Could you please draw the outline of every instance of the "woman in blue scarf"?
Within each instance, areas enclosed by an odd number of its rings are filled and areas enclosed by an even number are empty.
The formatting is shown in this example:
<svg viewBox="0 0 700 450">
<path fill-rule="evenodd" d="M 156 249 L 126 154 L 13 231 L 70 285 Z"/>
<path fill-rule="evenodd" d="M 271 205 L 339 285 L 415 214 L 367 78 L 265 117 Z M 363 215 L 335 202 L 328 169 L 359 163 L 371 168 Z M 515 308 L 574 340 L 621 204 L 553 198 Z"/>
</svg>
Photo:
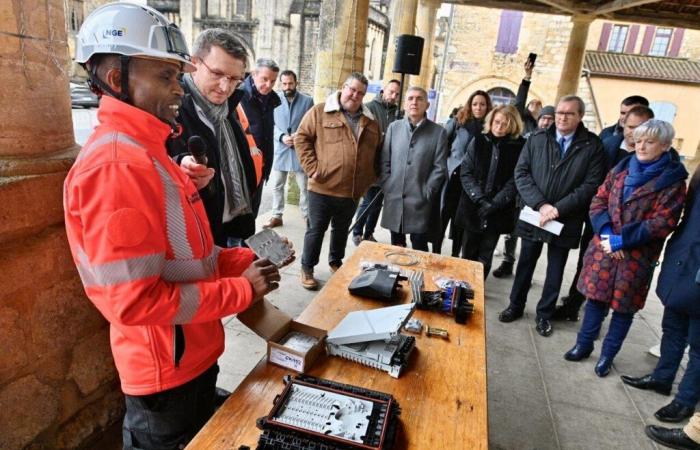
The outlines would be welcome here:
<svg viewBox="0 0 700 450">
<path fill-rule="evenodd" d="M 633 155 L 623 160 L 610 171 L 591 203 L 590 216 L 595 234 L 584 256 L 584 264 L 577 288 L 588 299 L 584 316 L 575 346 L 563 356 L 570 361 L 579 361 L 588 357 L 592 352 L 603 321 L 612 307 L 613 311 L 608 332 L 603 342 L 599 360 L 595 367 L 596 374 L 602 378 L 610 372 L 614 357 L 619 351 L 632 323 L 634 314 L 644 306 L 654 269 L 666 238 L 678 224 L 685 197 L 687 172 L 681 163 L 673 160 L 668 153 L 674 136 L 673 126 L 665 121 L 652 119 L 639 126 L 634 132 L 635 150 Z"/>
</svg>

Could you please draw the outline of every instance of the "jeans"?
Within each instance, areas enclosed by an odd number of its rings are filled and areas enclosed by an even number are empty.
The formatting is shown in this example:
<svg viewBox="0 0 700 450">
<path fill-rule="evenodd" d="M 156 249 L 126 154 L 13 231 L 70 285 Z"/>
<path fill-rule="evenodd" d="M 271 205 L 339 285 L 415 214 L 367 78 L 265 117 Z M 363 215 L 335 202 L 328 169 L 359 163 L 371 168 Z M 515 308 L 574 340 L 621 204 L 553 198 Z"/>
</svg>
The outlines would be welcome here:
<svg viewBox="0 0 700 450">
<path fill-rule="evenodd" d="M 585 349 L 593 349 L 595 340 L 599 334 L 601 326 L 610 309 L 608 304 L 592 300 L 588 300 L 586 304 L 584 317 L 579 331 L 577 337 L 577 344 Z M 612 316 L 608 332 L 603 342 L 600 355 L 612 359 L 617 355 L 630 328 L 633 320 L 634 313 L 621 313 L 614 310 Z"/>
<path fill-rule="evenodd" d="M 356 216 L 360 217 L 353 229 L 353 236 L 360 236 L 364 239 L 370 238 L 373 234 L 378 221 L 382 206 L 384 195 L 380 187 L 372 185 L 361 200 Z M 376 198 L 377 197 L 376 201 L 370 207 L 370 203 Z M 368 208 L 370 209 L 365 213 Z"/>
<path fill-rule="evenodd" d="M 308 195 L 309 201 L 309 212 L 307 220 L 307 228 L 305 233 L 301 265 L 305 271 L 313 272 L 313 268 L 318 264 L 324 236 L 327 229 L 331 225 L 331 236 L 328 263 L 341 263 L 345 255 L 345 251 L 349 230 L 357 205 L 354 199 L 330 196 L 309 191 Z"/>
<path fill-rule="evenodd" d="M 510 307 L 521 313 L 524 309 L 538 259 L 545 243 L 538 241 L 533 241 L 522 238 L 521 243 L 521 251 L 517 266 L 513 284 L 510 295 Z M 554 311 L 559 292 L 568 255 L 570 249 L 548 244 L 547 249 L 547 264 L 546 273 L 542 295 L 537 306 L 537 318 L 550 319 Z"/>
<path fill-rule="evenodd" d="M 187 444 L 206 423 L 215 411 L 215 397 L 216 381 L 219 369 L 216 363 L 203 373 L 194 379 L 180 386 L 158 393 L 141 396 L 125 395 L 126 409 L 122 430 L 124 450 L 152 450 L 184 448 Z"/>
<path fill-rule="evenodd" d="M 686 407 L 694 407 L 700 399 L 700 318 L 691 318 L 685 314 L 665 307 L 662 322 L 661 356 L 652 375 L 655 380 L 670 385 L 674 380 L 685 351 L 686 345 L 690 346 L 688 364 L 684 375 L 679 385 L 675 400 Z"/>
<path fill-rule="evenodd" d="M 500 234 L 491 232 L 483 232 L 483 233 L 465 230 L 462 240 L 462 258 L 483 263 L 484 280 L 488 276 L 492 264 L 493 254 L 499 239 Z"/>
<path fill-rule="evenodd" d="M 270 177 L 270 181 L 273 187 L 272 194 L 272 217 L 282 218 L 285 202 L 285 188 L 287 177 L 290 172 L 284 171 L 273 170 Z M 308 212 L 307 184 L 308 178 L 304 172 L 293 172 L 300 192 L 299 205 L 303 217 L 307 217 Z"/>
<path fill-rule="evenodd" d="M 574 311 L 578 312 L 585 299 L 584 295 L 578 291 L 577 286 L 581 271 L 582 270 L 584 257 L 588 246 L 594 235 L 590 220 L 586 220 L 583 232 L 581 237 L 576 272 L 568 292 L 568 299 L 566 299 L 565 303 L 567 307 Z"/>
<path fill-rule="evenodd" d="M 428 242 L 428 233 L 411 233 L 410 236 L 412 247 L 413 249 L 423 251 L 429 251 Z M 399 233 L 391 231 L 391 244 L 400 246 L 405 247 L 407 246 L 406 235 L 399 232 Z"/>
<path fill-rule="evenodd" d="M 503 262 L 511 264 L 511 265 L 515 263 L 515 252 L 517 247 L 518 237 L 514 234 L 507 234 L 504 239 L 504 247 Z"/>
</svg>

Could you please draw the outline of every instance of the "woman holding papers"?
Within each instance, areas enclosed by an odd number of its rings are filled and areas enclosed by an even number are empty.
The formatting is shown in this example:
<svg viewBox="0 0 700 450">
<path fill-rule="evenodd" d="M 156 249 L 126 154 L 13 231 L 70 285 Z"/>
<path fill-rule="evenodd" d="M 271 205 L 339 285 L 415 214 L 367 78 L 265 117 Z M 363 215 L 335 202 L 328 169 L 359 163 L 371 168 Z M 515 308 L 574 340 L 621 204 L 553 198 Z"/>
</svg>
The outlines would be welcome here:
<svg viewBox="0 0 700 450">
<path fill-rule="evenodd" d="M 570 361 L 579 361 L 590 355 L 604 319 L 611 307 L 613 311 L 608 332 L 603 342 L 599 360 L 595 367 L 596 374 L 602 378 L 609 373 L 614 358 L 620 349 L 630 327 L 635 313 L 644 306 L 654 269 L 666 238 L 674 229 L 680 217 L 685 197 L 687 172 L 681 163 L 673 160 L 668 153 L 674 134 L 673 127 L 667 122 L 652 119 L 639 126 L 634 132 L 635 152 L 633 156 L 622 161 L 610 171 L 591 202 L 590 215 L 595 234 L 587 249 L 577 288 L 588 300 L 576 345 L 563 356 Z"/>
<path fill-rule="evenodd" d="M 460 170 L 462 192 L 455 216 L 455 226 L 464 229 L 461 252 L 463 258 L 481 262 L 484 266 L 484 279 L 490 270 L 494 250 L 500 235 L 512 232 L 515 224 L 515 200 L 517 192 L 514 179 L 514 170 L 526 139 L 520 136 L 523 126 L 518 110 L 512 106 L 498 106 L 487 115 L 485 121 L 484 132 L 476 135 L 467 148 Z"/>
</svg>

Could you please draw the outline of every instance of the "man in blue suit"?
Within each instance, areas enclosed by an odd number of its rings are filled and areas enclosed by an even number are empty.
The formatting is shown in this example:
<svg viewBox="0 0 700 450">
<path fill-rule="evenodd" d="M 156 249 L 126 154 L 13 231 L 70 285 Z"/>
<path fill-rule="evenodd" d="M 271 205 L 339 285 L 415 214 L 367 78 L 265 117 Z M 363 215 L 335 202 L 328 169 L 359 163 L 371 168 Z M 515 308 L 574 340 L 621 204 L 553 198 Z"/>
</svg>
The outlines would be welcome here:
<svg viewBox="0 0 700 450">
<path fill-rule="evenodd" d="M 297 76 L 292 70 L 281 71 L 280 80 L 282 91 L 278 93 L 281 103 L 274 111 L 274 160 L 272 168 L 271 179 L 273 187 L 272 215 L 262 228 L 273 228 L 283 225 L 284 193 L 288 173 L 293 172 L 300 190 L 300 208 L 305 221 L 308 211 L 307 188 L 307 177 L 300 164 L 294 148 L 293 138 L 304 115 L 313 105 L 313 97 L 297 92 Z"/>
</svg>

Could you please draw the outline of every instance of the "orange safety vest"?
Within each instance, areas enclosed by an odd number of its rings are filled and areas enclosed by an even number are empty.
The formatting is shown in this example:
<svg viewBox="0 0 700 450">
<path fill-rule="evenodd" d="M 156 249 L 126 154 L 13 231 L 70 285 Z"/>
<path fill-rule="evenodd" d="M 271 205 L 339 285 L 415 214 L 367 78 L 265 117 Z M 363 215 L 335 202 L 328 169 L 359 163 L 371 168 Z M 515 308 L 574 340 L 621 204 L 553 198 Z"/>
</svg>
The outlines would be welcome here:
<svg viewBox="0 0 700 450">
<path fill-rule="evenodd" d="M 247 117 L 241 104 L 239 103 L 236 109 L 240 123 L 243 129 L 250 148 L 251 157 L 252 157 L 254 165 L 256 177 L 256 185 L 259 186 L 262 180 L 263 166 L 264 162 L 263 159 L 263 155 L 261 151 L 258 147 L 250 130 L 250 125 Z"/>
<path fill-rule="evenodd" d="M 245 310 L 253 300 L 252 285 L 240 274 L 253 262 L 253 253 L 248 249 L 224 249 L 214 246 L 205 210 L 195 186 L 166 153 L 165 142 L 171 128 L 151 114 L 110 97 L 103 96 L 98 113 L 99 125 L 79 154 L 65 181 L 64 204 L 66 230 L 72 254 L 87 295 L 110 324 L 111 347 L 124 392 L 131 395 L 145 395 L 169 389 L 190 381 L 214 364 L 224 349 L 224 335 L 220 318 Z"/>
</svg>

